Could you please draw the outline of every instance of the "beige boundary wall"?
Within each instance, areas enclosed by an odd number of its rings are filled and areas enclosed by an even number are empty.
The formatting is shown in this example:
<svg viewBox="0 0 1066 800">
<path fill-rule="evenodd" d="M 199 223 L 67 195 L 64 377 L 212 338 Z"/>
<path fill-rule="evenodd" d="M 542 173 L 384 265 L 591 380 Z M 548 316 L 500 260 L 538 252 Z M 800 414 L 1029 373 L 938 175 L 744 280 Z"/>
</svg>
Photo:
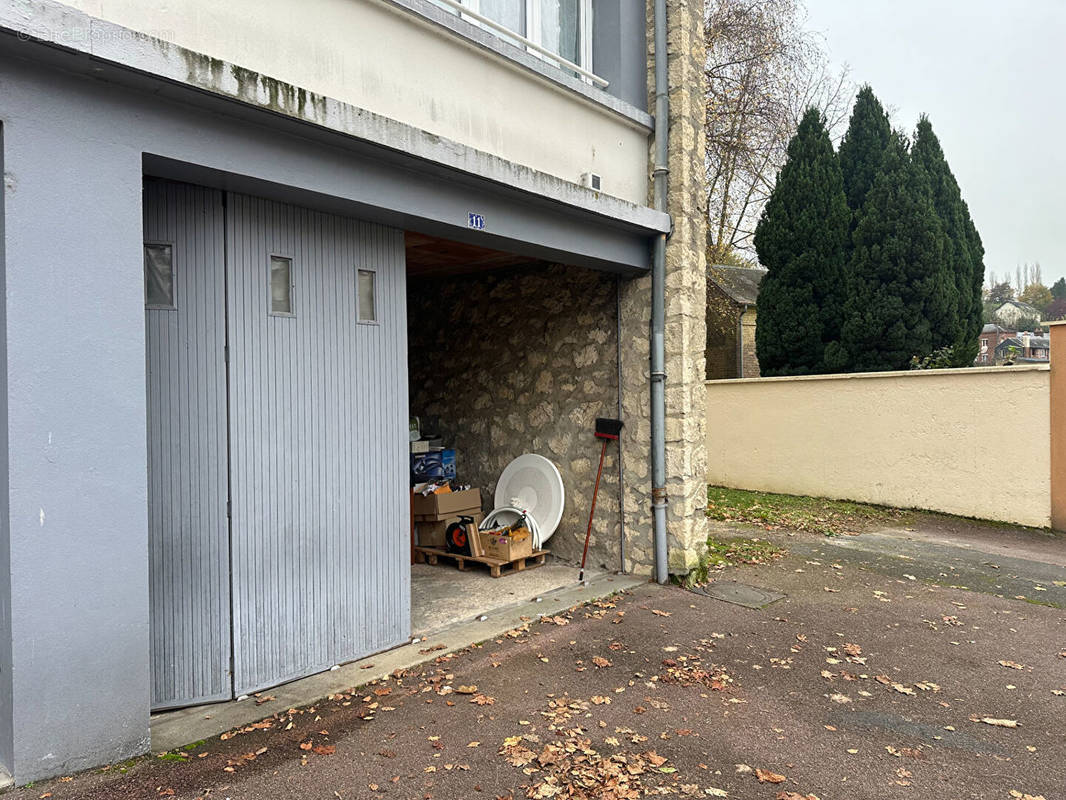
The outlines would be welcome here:
<svg viewBox="0 0 1066 800">
<path fill-rule="evenodd" d="M 1050 422 L 1050 369 L 1044 365 L 714 381 L 707 382 L 708 482 L 743 489 L 854 500 L 907 508 L 918 508 L 1042 527 L 1049 526 L 1051 509 Z"/>
</svg>

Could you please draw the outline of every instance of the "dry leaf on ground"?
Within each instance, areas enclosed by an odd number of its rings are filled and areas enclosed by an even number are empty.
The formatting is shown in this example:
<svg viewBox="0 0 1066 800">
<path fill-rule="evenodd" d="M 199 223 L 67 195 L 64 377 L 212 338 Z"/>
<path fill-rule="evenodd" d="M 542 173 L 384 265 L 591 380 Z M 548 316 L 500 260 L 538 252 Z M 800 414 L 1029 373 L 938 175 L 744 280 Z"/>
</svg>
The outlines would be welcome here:
<svg viewBox="0 0 1066 800">
<path fill-rule="evenodd" d="M 775 784 L 784 782 L 786 780 L 786 776 L 769 771 L 756 768 L 754 772 L 760 783 L 770 783 Z"/>
</svg>

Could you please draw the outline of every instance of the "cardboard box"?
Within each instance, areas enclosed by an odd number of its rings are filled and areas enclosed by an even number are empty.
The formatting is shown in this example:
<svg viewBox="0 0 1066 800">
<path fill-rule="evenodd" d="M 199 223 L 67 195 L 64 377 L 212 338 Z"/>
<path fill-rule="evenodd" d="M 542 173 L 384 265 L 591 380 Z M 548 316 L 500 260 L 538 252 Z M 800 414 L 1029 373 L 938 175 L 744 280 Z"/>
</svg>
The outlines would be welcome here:
<svg viewBox="0 0 1066 800">
<path fill-rule="evenodd" d="M 411 453 L 411 476 L 414 483 L 424 482 L 432 480 L 456 478 L 456 451 L 452 449 L 443 449 L 426 453 Z"/>
<path fill-rule="evenodd" d="M 481 500 L 480 489 L 476 489 L 427 495 L 413 494 L 413 512 L 416 521 L 439 521 L 463 515 L 472 515 L 481 512 Z"/>
<path fill-rule="evenodd" d="M 521 558 L 532 556 L 532 536 L 527 532 L 506 536 L 495 535 L 491 532 L 481 532 L 481 542 L 485 557 L 506 561 L 511 561 Z"/>
<path fill-rule="evenodd" d="M 446 549 L 445 533 L 449 525 L 459 521 L 459 514 L 444 520 L 438 521 L 415 521 L 415 530 L 416 544 L 419 546 Z M 479 524 L 485 516 L 478 511 L 463 515 L 474 517 L 475 524 Z"/>
<path fill-rule="evenodd" d="M 443 450 L 443 444 L 441 438 L 434 438 L 430 439 L 421 439 L 410 442 L 410 452 L 413 454 L 424 454 L 432 451 Z"/>
</svg>

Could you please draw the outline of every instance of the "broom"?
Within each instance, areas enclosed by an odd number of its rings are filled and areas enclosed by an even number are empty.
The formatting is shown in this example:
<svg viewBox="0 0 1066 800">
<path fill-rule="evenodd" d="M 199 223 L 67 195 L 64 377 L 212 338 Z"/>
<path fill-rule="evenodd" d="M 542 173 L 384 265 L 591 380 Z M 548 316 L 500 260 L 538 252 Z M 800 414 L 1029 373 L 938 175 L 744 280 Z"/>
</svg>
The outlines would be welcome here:
<svg viewBox="0 0 1066 800">
<path fill-rule="evenodd" d="M 590 512 L 588 525 L 579 575 L 579 583 L 584 583 L 584 573 L 590 539 L 593 520 L 606 450 L 609 441 L 618 441 L 623 424 L 621 420 L 605 418 L 597 418 L 594 435 L 603 441 Z"/>
</svg>

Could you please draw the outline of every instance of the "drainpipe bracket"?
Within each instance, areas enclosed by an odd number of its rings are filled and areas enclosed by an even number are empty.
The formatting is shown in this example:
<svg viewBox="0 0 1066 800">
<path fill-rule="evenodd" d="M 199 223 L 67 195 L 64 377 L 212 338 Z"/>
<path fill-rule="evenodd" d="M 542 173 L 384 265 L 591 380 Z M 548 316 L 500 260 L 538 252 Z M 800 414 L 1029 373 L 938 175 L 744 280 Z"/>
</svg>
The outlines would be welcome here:
<svg viewBox="0 0 1066 800">
<path fill-rule="evenodd" d="M 665 508 L 668 504 L 668 493 L 665 487 L 653 488 L 652 491 L 652 508 Z"/>
</svg>

